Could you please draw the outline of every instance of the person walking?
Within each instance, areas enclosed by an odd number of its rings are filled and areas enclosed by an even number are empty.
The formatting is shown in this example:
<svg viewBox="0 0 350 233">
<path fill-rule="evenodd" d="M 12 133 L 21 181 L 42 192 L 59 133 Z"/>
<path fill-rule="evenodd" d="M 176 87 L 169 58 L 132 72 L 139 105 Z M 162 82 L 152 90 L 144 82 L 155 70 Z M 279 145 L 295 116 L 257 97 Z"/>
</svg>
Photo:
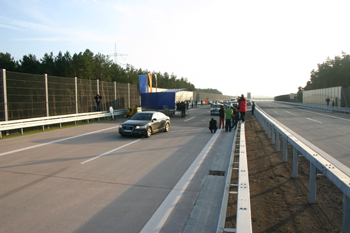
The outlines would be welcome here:
<svg viewBox="0 0 350 233">
<path fill-rule="evenodd" d="M 224 127 L 225 121 L 224 123 L 225 119 L 225 109 L 224 111 L 223 106 L 221 106 L 219 110 L 219 129 L 222 129 L 220 128 L 224 129 L 225 125 Z"/>
<path fill-rule="evenodd" d="M 247 111 L 247 103 L 246 98 L 245 100 L 243 93 L 238 101 L 239 105 L 239 110 L 241 115 L 242 123 L 245 123 L 245 119 L 244 119 L 246 111 Z"/>
<path fill-rule="evenodd" d="M 231 132 L 231 121 L 233 112 L 231 108 L 227 108 L 225 111 L 226 122 L 224 123 L 226 123 L 225 126 L 225 130 L 227 133 L 227 131 Z"/>
<path fill-rule="evenodd" d="M 95 97 L 97 111 L 101 111 L 101 101 L 102 97 L 98 92 L 97 95 Z"/>
<path fill-rule="evenodd" d="M 325 100 L 327 104 L 328 107 L 329 105 L 330 99 L 328 98 Z"/>
<path fill-rule="evenodd" d="M 252 112 L 251 110 L 253 116 L 254 114 L 255 106 L 255 102 L 253 100 L 252 105 Z"/>
<path fill-rule="evenodd" d="M 216 133 L 217 127 L 217 122 L 218 121 L 214 120 L 214 118 L 211 118 L 211 121 L 209 121 L 209 128 L 212 134 L 214 130 L 214 133 Z"/>
</svg>

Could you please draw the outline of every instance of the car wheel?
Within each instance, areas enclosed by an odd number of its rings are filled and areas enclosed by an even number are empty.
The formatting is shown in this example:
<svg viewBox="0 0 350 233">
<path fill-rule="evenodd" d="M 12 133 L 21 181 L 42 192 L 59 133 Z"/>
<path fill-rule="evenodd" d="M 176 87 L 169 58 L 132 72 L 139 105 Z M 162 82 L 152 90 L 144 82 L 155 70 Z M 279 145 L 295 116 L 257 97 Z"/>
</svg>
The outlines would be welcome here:
<svg viewBox="0 0 350 233">
<path fill-rule="evenodd" d="M 148 127 L 146 134 L 147 139 L 148 138 L 152 135 L 152 131 L 151 127 Z"/>
<path fill-rule="evenodd" d="M 170 128 L 170 124 L 168 123 L 166 123 L 165 126 L 164 132 L 169 132 Z"/>
</svg>

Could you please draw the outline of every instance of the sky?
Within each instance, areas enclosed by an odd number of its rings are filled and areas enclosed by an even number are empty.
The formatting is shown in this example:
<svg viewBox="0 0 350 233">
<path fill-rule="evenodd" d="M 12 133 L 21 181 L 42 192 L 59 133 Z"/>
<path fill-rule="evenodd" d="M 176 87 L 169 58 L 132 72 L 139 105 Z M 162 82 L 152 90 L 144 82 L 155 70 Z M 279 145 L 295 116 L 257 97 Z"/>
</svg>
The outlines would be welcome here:
<svg viewBox="0 0 350 233">
<path fill-rule="evenodd" d="M 90 49 L 95 54 L 100 53 L 114 58 L 115 50 L 118 55 L 116 61 L 121 65 L 130 64 L 137 69 L 173 74 L 179 78 L 184 77 L 197 88 L 210 88 L 217 89 L 225 95 L 237 95 L 250 93 L 253 95 L 274 96 L 295 93 L 310 80 L 310 73 L 313 69 L 317 70 L 317 64 L 325 62 L 329 56 L 332 60 L 336 56 L 341 56 L 342 52 L 350 54 L 349 8 L 350 0 L 310 0 L 294 1 L 278 0 L 253 0 L 247 1 L 227 0 L 89 0 L 0 0 L 0 52 L 4 53 L 8 52 L 16 60 L 20 60 L 25 55 L 33 54 L 39 59 L 51 51 L 55 55 L 69 51 L 71 55 Z"/>
</svg>

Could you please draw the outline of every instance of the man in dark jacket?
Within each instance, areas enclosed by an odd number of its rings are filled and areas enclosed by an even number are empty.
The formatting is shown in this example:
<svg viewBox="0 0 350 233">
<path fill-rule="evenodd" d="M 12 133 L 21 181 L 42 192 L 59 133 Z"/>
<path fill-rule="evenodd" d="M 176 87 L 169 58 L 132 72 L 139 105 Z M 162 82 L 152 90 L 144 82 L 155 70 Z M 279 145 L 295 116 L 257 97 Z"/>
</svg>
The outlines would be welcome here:
<svg viewBox="0 0 350 233">
<path fill-rule="evenodd" d="M 97 111 L 101 111 L 101 101 L 102 97 L 98 92 L 97 95 L 96 94 L 95 99 L 97 107 Z"/>
<path fill-rule="evenodd" d="M 214 120 L 214 118 L 211 118 L 211 121 L 209 121 L 209 128 L 212 134 L 214 130 L 214 133 L 216 133 L 217 127 L 217 122 L 218 121 Z"/>
<path fill-rule="evenodd" d="M 240 118 L 240 113 L 238 109 L 235 109 L 235 113 L 233 127 L 232 125 L 233 130 L 236 130 L 238 122 L 239 122 Z"/>
</svg>

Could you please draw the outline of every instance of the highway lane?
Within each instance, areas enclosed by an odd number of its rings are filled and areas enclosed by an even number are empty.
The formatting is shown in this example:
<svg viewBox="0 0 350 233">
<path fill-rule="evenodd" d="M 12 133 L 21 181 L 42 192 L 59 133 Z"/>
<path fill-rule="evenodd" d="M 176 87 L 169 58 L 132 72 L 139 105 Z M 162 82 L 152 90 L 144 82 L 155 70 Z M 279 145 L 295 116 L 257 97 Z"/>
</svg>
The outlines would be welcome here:
<svg viewBox="0 0 350 233">
<path fill-rule="evenodd" d="M 314 145 L 330 155 L 341 163 L 334 164 L 346 173 L 350 175 L 350 150 L 349 146 L 350 138 L 350 116 L 346 114 L 336 113 L 329 111 L 313 110 L 303 109 L 290 105 L 274 102 L 259 102 L 256 104 L 271 116 L 310 142 Z"/>
<path fill-rule="evenodd" d="M 118 133 L 118 125 L 124 120 L 111 121 L 69 128 L 10 139 L 0 140 L 0 232 L 138 232 L 142 229 L 203 149 L 209 143 L 213 136 L 208 129 L 208 123 L 210 119 L 209 106 L 192 109 L 186 118 L 172 117 L 170 133 L 157 133 L 150 138 L 121 137 Z M 177 229 L 182 229 L 187 220 L 213 160 L 213 155 L 208 155 L 202 162 L 170 216 L 166 223 L 176 225 Z"/>
</svg>

